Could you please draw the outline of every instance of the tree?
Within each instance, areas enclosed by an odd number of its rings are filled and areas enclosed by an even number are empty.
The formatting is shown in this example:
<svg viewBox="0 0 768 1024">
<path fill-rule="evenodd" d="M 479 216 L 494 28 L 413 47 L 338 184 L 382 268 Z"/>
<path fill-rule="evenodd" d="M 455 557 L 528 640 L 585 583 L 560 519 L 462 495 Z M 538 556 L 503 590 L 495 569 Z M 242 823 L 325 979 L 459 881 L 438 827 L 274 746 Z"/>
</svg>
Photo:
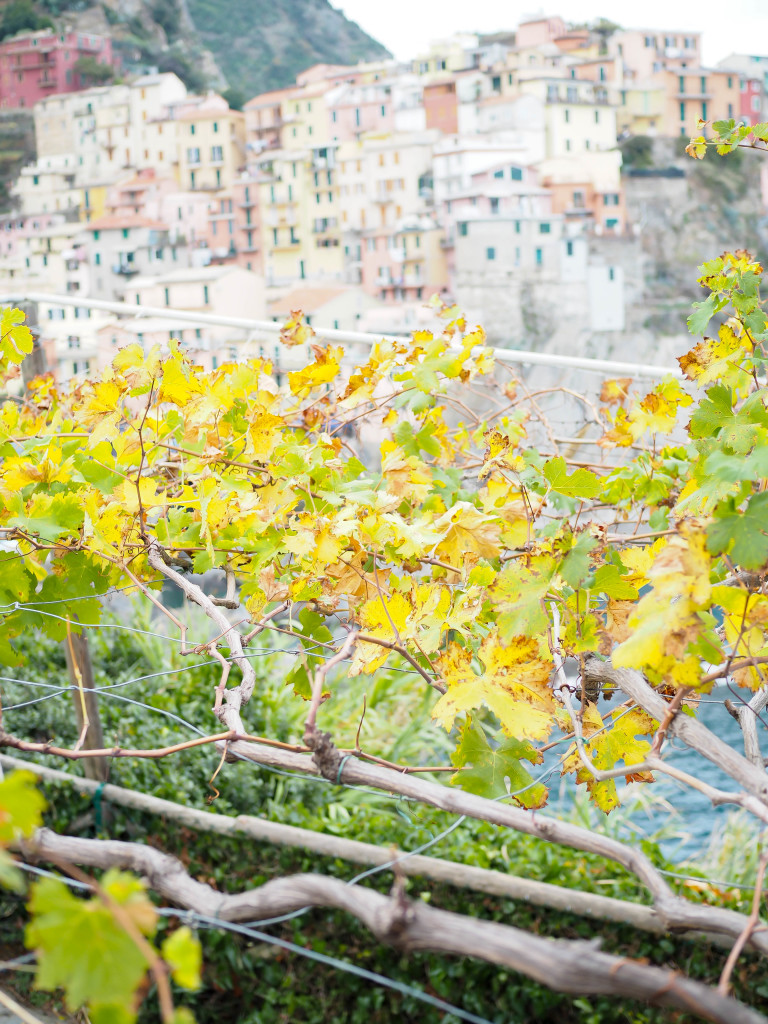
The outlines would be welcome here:
<svg viewBox="0 0 768 1024">
<path fill-rule="evenodd" d="M 112 66 L 103 63 L 93 56 L 87 55 L 79 58 L 75 63 L 74 70 L 81 76 L 81 80 L 85 83 L 103 84 L 114 79 L 115 71 Z"/>
<path fill-rule="evenodd" d="M 47 28 L 53 28 L 54 25 L 50 18 L 38 15 L 34 8 L 31 0 L 13 0 L 4 8 L 0 22 L 0 40 L 23 31 L 36 31 Z"/>
<path fill-rule="evenodd" d="M 146 845 L 74 838 L 37 829 L 41 817 L 27 778 L 12 776 L 0 792 L 5 818 L 0 839 L 24 855 L 63 865 L 94 892 L 87 914 L 99 914 L 99 971 L 88 971 L 66 936 L 77 933 L 84 905 L 55 878 L 33 885 L 27 943 L 39 953 L 39 985 L 64 987 L 71 1005 L 89 1003 L 92 1019 L 131 1019 L 130 997 L 148 968 L 155 976 L 165 1022 L 174 1020 L 167 975 L 194 985 L 200 952 L 188 931 L 174 932 L 159 951 L 150 941 L 157 923 L 142 885 L 124 870 L 139 871 L 164 900 L 226 921 L 272 918 L 310 905 L 341 908 L 363 920 L 379 940 L 399 948 L 483 957 L 568 992 L 626 995 L 725 1023 L 765 1019 L 729 995 L 731 973 L 743 948 L 768 954 L 768 933 L 757 925 L 766 856 L 762 858 L 751 916 L 677 895 L 643 849 L 546 814 L 548 789 L 534 771 L 554 734 L 571 744 L 561 764 L 606 815 L 620 802 L 617 782 L 671 777 L 717 804 L 734 804 L 768 824 L 768 787 L 756 725 L 767 700 L 768 422 L 760 264 L 742 251 L 724 254 L 699 268 L 706 295 L 687 320 L 694 336 L 713 331 L 679 359 L 680 370 L 644 394 L 627 379 L 604 382 L 600 408 L 585 404 L 609 463 L 574 458 L 579 438 L 559 438 L 542 413 L 541 398 L 510 376 L 455 307 L 441 308 L 442 335 L 418 330 L 410 340 L 381 342 L 353 367 L 340 346 L 320 346 L 298 311 L 281 331 L 296 365 L 279 388 L 268 360 L 228 363 L 206 374 L 172 341 L 166 353 L 128 345 L 100 376 L 60 393 L 45 376 L 33 381 L 23 401 L 5 402 L 0 413 L 0 593 L 2 658 L 12 665 L 14 637 L 37 629 L 61 641 L 100 619 L 100 600 L 114 588 L 133 587 L 177 633 L 183 654 L 219 662 L 210 735 L 152 751 L 66 749 L 1 731 L 0 746 L 59 757 L 183 756 L 184 750 L 210 742 L 231 758 L 377 789 L 600 856 L 634 874 L 648 890 L 657 924 L 731 946 L 716 989 L 671 971 L 603 953 L 588 943 L 547 939 L 407 900 L 398 874 L 391 897 L 316 874 L 286 877 L 223 899 L 161 852 Z M 347 673 L 375 678 L 386 662 L 418 674 L 434 696 L 433 717 L 455 740 L 449 785 L 369 756 L 323 730 L 323 708 Z M 249 701 L 259 699 L 248 644 L 273 628 L 297 641 L 302 656 L 285 682 L 307 706 L 302 745 L 248 733 Z M 728 681 L 744 736 L 744 753 L 729 746 L 696 718 L 698 700 L 719 681 Z M 672 736 L 731 776 L 733 789 L 724 791 L 669 763 L 667 740 Z M 18 310 L 7 310 L 2 320 L 2 369 L 9 383 L 33 343 Z M 160 587 L 170 582 L 208 616 L 210 636 L 191 645 L 184 611 L 171 610 Z M 215 568 L 227 577 L 227 597 L 211 597 L 199 576 Z M 599 694 L 619 690 L 626 699 L 600 712 Z M 104 977 L 126 965 L 119 988 L 106 991 Z M 559 398 L 586 407 L 578 392 L 559 386 Z M 72 864 L 108 870 L 99 884 Z"/>
</svg>

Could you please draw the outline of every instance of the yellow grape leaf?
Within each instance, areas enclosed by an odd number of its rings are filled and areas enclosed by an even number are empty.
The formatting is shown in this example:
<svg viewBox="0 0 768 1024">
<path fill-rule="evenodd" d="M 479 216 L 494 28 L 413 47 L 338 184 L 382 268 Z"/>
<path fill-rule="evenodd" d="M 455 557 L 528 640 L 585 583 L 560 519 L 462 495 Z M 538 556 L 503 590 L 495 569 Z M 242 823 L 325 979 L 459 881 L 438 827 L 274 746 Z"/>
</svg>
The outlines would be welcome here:
<svg viewBox="0 0 768 1024">
<path fill-rule="evenodd" d="M 328 346 L 324 348 L 313 346 L 315 361 L 302 369 L 288 374 L 290 388 L 292 393 L 300 397 L 305 397 L 314 388 L 326 384 L 335 379 L 339 371 L 343 351 L 341 347 Z"/>
<path fill-rule="evenodd" d="M 181 354 L 177 352 L 162 363 L 162 373 L 158 395 L 158 401 L 169 401 L 184 408 L 192 397 L 203 392 L 203 386 L 192 372 L 191 368 Z"/>
<path fill-rule="evenodd" d="M 629 429 L 633 440 L 637 440 L 645 431 L 652 433 L 669 433 L 676 424 L 678 408 L 690 405 L 693 401 L 690 395 L 683 391 L 678 382 L 670 378 L 659 385 L 632 408 L 628 417 Z"/>
<path fill-rule="evenodd" d="M 305 322 L 302 310 L 291 311 L 290 319 L 283 325 L 280 334 L 280 339 L 282 343 L 289 347 L 310 343 L 315 334 L 314 330 Z"/>
<path fill-rule="evenodd" d="M 434 525 L 436 529 L 445 531 L 444 537 L 437 549 L 438 556 L 454 565 L 461 565 L 469 551 L 483 558 L 493 558 L 501 553 L 500 534 L 502 524 L 498 517 L 484 513 L 468 502 L 461 501 L 456 503 L 435 521 Z"/>
<path fill-rule="evenodd" d="M 654 781 L 650 773 L 632 773 L 632 766 L 641 764 L 650 750 L 650 742 L 637 736 L 651 735 L 655 731 L 656 723 L 647 713 L 637 708 L 618 716 L 616 722 L 606 728 L 595 704 L 587 703 L 582 720 L 582 727 L 587 749 L 595 768 L 602 771 L 612 770 L 623 761 L 627 768 L 626 781 Z M 620 804 L 614 779 L 598 781 L 584 765 L 574 743 L 570 748 L 563 766 L 563 773 L 576 772 L 576 783 L 585 783 L 596 805 L 607 814 Z"/>
<path fill-rule="evenodd" d="M 619 378 L 621 379 L 607 380 L 603 383 L 600 394 L 600 401 L 606 403 L 607 405 L 622 404 L 626 401 L 632 382 L 632 378 Z"/>
<path fill-rule="evenodd" d="M 119 350 L 113 361 L 113 367 L 119 371 L 131 388 L 140 390 L 147 389 L 157 378 L 160 372 L 160 364 L 159 346 L 154 346 L 152 350 L 145 356 L 142 346 L 138 344 L 131 344 Z"/>
<path fill-rule="evenodd" d="M 8 362 L 18 365 L 32 351 L 34 342 L 33 335 L 24 322 L 26 318 L 22 310 L 15 308 L 4 308 L 0 317 L 0 364 Z"/>
<path fill-rule="evenodd" d="M 756 658 L 768 654 L 768 598 L 761 594 L 747 592 L 738 587 L 713 586 L 712 601 L 724 611 L 723 626 L 726 640 L 735 661 L 741 661 L 752 657 Z M 737 684 L 755 690 L 764 684 L 764 666 L 750 666 L 733 672 L 733 677 Z"/>
<path fill-rule="evenodd" d="M 125 480 L 114 490 L 114 495 L 124 511 L 131 515 L 137 514 L 139 510 L 139 493 L 140 492 L 142 506 L 145 512 L 152 507 L 162 503 L 156 500 L 156 484 L 154 479 L 142 476 L 139 481 L 139 491 L 137 492 L 136 482 L 132 480 Z"/>
<path fill-rule="evenodd" d="M 695 382 L 700 386 L 715 382 L 734 385 L 743 382 L 746 377 L 743 364 L 745 355 L 751 354 L 753 347 L 746 336 L 740 338 L 729 324 L 725 324 L 720 327 L 718 339 L 705 338 L 686 354 L 678 358 L 681 369 L 687 378 Z"/>
<path fill-rule="evenodd" d="M 688 649 L 701 637 L 705 625 L 697 613 L 709 607 L 711 597 L 710 558 L 706 548 L 706 533 L 700 529 L 688 526 L 661 548 L 648 572 L 653 589 L 641 598 L 628 620 L 631 635 L 613 652 L 613 664 L 617 667 L 637 668 L 646 671 L 656 683 L 663 680 L 679 686 L 696 686 L 702 675 L 701 658 Z"/>
<path fill-rule="evenodd" d="M 538 641 L 517 636 L 509 646 L 502 646 L 495 631 L 483 641 L 478 654 L 484 670 L 476 672 L 471 651 L 454 643 L 438 659 L 438 668 L 448 687 L 433 709 L 432 716 L 446 731 L 451 729 L 458 714 L 486 706 L 497 716 L 506 735 L 519 739 L 540 740 L 547 738 L 554 724 L 554 714 L 557 708 L 549 683 L 552 666 L 551 661 L 542 657 Z"/>
</svg>

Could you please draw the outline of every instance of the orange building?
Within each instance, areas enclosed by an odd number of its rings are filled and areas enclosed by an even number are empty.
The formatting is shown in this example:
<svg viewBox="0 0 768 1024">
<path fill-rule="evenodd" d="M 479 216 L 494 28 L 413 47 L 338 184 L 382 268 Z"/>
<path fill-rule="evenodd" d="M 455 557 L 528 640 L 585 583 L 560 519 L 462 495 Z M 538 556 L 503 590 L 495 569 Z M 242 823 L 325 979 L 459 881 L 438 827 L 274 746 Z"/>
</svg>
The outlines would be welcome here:
<svg viewBox="0 0 768 1024">
<path fill-rule="evenodd" d="M 458 103 L 455 80 L 451 78 L 425 84 L 423 92 L 423 104 L 426 116 L 426 128 L 431 129 L 435 128 L 446 134 L 456 134 L 458 130 Z"/>
<path fill-rule="evenodd" d="M 715 70 L 698 67 L 688 67 L 656 72 L 651 81 L 662 85 L 665 99 L 659 134 L 670 136 L 690 136 L 698 133 L 698 120 L 714 120 L 740 116 L 741 92 L 739 74 L 719 69 Z"/>
</svg>

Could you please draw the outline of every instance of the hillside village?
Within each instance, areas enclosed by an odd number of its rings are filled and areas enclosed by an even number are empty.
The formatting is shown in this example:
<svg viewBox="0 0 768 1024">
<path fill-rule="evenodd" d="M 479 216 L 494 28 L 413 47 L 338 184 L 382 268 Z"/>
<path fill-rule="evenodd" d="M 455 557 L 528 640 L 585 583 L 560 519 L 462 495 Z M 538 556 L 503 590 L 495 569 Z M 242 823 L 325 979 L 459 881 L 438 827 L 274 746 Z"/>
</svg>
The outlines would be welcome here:
<svg viewBox="0 0 768 1024">
<path fill-rule="evenodd" d="M 685 206 L 688 187 L 679 142 L 696 133 L 698 119 L 732 118 L 753 123 L 768 119 L 768 56 L 733 54 L 714 68 L 702 68 L 699 33 L 569 26 L 559 17 L 546 17 L 494 36 L 462 35 L 437 43 L 404 66 L 390 58 L 349 66 L 315 65 L 298 76 L 293 86 L 252 97 L 237 111 L 219 93 L 191 94 L 176 74 L 151 72 L 118 83 L 89 86 L 82 57 L 110 65 L 109 39 L 45 30 L 18 34 L 0 44 L 0 110 L 32 109 L 37 159 L 22 168 L 12 188 L 12 209 L 0 216 L 0 294 L 31 305 L 48 363 L 60 384 L 97 369 L 129 340 L 148 345 L 176 338 L 208 369 L 239 355 L 264 353 L 267 342 L 255 332 L 144 315 L 125 318 L 88 300 L 282 322 L 299 308 L 313 325 L 379 333 L 407 332 L 430 320 L 429 297 L 458 303 L 497 345 L 637 355 L 644 345 L 664 357 L 648 315 L 647 280 L 651 238 L 653 221 Z"/>
</svg>

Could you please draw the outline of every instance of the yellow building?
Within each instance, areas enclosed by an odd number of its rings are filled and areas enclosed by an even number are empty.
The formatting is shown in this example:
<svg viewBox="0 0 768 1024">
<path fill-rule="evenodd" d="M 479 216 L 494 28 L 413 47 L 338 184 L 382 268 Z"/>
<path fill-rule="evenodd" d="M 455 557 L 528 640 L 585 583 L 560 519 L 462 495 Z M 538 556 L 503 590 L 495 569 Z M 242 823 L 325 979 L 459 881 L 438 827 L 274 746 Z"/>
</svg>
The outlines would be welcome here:
<svg viewBox="0 0 768 1024">
<path fill-rule="evenodd" d="M 218 96 L 212 95 L 191 110 L 180 112 L 176 135 L 179 154 L 179 180 L 182 188 L 194 190 L 230 188 L 245 166 L 245 121 L 243 112 L 230 110 L 225 100 Z"/>
<path fill-rule="evenodd" d="M 334 150 L 327 147 L 305 150 L 282 150 L 265 153 L 257 164 L 262 216 L 262 248 L 264 255 L 264 269 L 268 284 L 278 287 L 304 280 L 322 283 L 341 281 L 343 271 L 343 253 L 341 245 L 341 230 Z"/>
<path fill-rule="evenodd" d="M 326 85 L 321 83 L 284 97 L 281 101 L 281 124 L 280 140 L 282 148 L 288 150 L 301 150 L 327 146 L 330 139 L 330 117 L 325 97 Z"/>
</svg>

